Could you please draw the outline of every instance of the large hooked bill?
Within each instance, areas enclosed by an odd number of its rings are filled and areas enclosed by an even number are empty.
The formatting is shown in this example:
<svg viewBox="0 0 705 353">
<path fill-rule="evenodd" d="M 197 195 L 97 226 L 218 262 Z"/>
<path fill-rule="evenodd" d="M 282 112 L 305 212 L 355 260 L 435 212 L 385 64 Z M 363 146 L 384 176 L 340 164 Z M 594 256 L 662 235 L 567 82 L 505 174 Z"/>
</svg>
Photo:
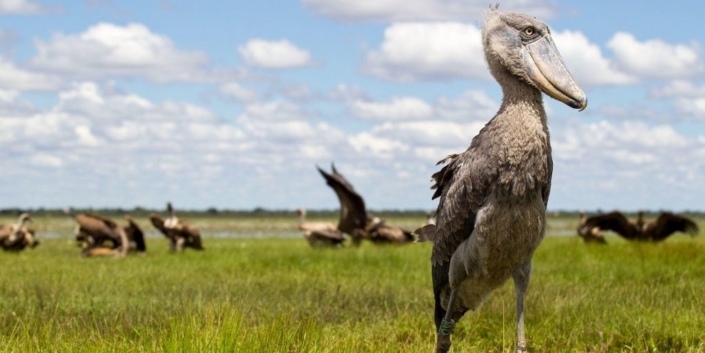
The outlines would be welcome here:
<svg viewBox="0 0 705 353">
<path fill-rule="evenodd" d="M 539 39 L 524 45 L 523 55 L 527 73 L 532 82 L 543 92 L 553 98 L 581 111 L 587 107 L 587 98 L 585 94 L 575 81 L 567 69 L 550 35 L 546 35 Z"/>
</svg>

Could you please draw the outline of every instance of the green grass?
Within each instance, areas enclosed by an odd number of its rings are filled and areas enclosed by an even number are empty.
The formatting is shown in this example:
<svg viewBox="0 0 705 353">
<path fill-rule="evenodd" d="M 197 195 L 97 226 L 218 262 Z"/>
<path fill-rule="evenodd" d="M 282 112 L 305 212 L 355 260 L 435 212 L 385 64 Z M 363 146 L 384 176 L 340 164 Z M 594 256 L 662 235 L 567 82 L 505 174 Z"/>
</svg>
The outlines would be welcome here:
<svg viewBox="0 0 705 353">
<path fill-rule="evenodd" d="M 44 240 L 38 248 L 17 254 L 0 253 L 0 330 L 0 352 L 432 352 L 435 338 L 432 320 L 433 302 L 430 280 L 430 244 L 414 244 L 398 247 L 379 247 L 367 244 L 360 248 L 312 250 L 302 238 L 276 238 L 295 229 L 295 217 L 266 220 L 246 219 L 237 220 L 197 218 L 193 222 L 213 232 L 247 230 L 275 237 L 261 239 L 205 238 L 206 251 L 168 254 L 166 239 L 150 238 L 148 255 L 123 258 L 79 258 L 79 250 L 69 239 L 73 224 L 65 219 L 34 221 L 39 230 L 54 230 L 63 237 Z M 705 352 L 705 239 L 677 235 L 660 244 L 634 244 L 609 236 L 609 246 L 586 246 L 576 237 L 548 236 L 535 255 L 533 276 L 526 302 L 526 326 L 530 352 Z M 510 352 L 515 338 L 514 293 L 511 281 L 495 293 L 477 312 L 467 314 L 460 322 L 453 338 L 455 352 Z M 553 231 L 573 228 L 575 220 L 557 219 L 548 228 Z M 393 221 L 411 228 L 423 220 L 400 217 Z M 144 228 L 151 231 L 149 224 L 139 219 Z"/>
</svg>

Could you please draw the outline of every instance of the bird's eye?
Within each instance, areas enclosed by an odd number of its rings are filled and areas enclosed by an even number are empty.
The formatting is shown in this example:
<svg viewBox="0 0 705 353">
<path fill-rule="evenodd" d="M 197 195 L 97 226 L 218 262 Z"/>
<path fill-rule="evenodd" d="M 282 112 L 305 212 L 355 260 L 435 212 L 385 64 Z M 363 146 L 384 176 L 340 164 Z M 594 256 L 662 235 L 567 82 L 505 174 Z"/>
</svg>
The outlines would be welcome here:
<svg viewBox="0 0 705 353">
<path fill-rule="evenodd" d="M 532 27 L 528 27 L 523 30 L 524 35 L 531 37 L 535 35 L 536 34 L 536 30 Z"/>
</svg>

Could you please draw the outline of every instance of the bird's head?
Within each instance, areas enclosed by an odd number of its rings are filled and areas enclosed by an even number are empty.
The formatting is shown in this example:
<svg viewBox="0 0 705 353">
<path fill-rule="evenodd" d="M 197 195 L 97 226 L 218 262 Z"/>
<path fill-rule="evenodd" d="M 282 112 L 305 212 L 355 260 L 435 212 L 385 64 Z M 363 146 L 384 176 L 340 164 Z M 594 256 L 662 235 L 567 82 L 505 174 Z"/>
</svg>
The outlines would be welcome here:
<svg viewBox="0 0 705 353">
<path fill-rule="evenodd" d="M 587 105 L 587 97 L 568 71 L 552 39 L 550 31 L 547 25 L 533 17 L 524 14 L 509 12 L 501 12 L 493 5 L 486 14 L 482 34 L 483 45 L 487 62 L 493 76 L 500 82 L 509 73 L 553 98 L 573 108 L 583 110 Z"/>
</svg>

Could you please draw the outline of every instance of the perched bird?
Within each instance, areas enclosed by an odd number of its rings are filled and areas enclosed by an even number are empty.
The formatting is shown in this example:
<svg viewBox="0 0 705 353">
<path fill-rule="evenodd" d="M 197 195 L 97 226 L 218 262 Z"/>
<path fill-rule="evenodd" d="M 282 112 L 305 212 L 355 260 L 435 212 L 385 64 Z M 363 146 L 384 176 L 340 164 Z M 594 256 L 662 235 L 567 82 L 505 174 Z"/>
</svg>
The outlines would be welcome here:
<svg viewBox="0 0 705 353">
<path fill-rule="evenodd" d="M 625 215 L 618 211 L 614 211 L 609 213 L 590 217 L 585 220 L 585 227 L 597 227 L 602 230 L 610 230 L 628 240 L 660 242 L 677 232 L 683 232 L 693 236 L 697 235 L 699 231 L 697 224 L 690 219 L 667 212 L 662 212 L 655 220 L 648 222 L 644 222 L 643 216 L 643 212 L 638 212 L 636 221 L 630 221 Z"/>
<path fill-rule="evenodd" d="M 82 247 L 82 256 L 123 256 L 127 254 L 129 247 L 129 241 L 124 228 L 112 220 L 93 213 L 83 213 L 73 214 L 69 211 L 67 212 L 72 215 L 77 224 L 76 233 L 76 239 Z"/>
<path fill-rule="evenodd" d="M 295 211 L 299 214 L 299 221 L 298 228 L 304 232 L 304 237 L 312 247 L 341 247 L 345 239 L 343 232 L 339 230 L 335 224 L 327 222 L 306 222 L 306 209 L 300 208 Z"/>
<path fill-rule="evenodd" d="M 373 217 L 372 221 L 368 223 L 365 230 L 369 234 L 368 239 L 374 243 L 389 243 L 402 244 L 412 242 L 414 242 L 415 239 L 412 233 L 399 227 L 386 224 L 386 222 L 376 217 Z"/>
<path fill-rule="evenodd" d="M 170 251 L 174 252 L 176 251 L 181 252 L 186 246 L 198 250 L 204 250 L 202 244 L 200 232 L 198 228 L 176 217 L 175 212 L 170 201 L 167 206 L 168 217 L 165 219 L 158 215 L 154 214 L 150 214 L 149 218 L 154 227 L 158 229 L 163 235 L 169 239 L 170 243 Z"/>
<path fill-rule="evenodd" d="M 18 218 L 18 222 L 15 224 L 7 224 L 0 226 L 0 246 L 6 251 L 19 251 L 24 249 L 27 247 L 33 248 L 40 244 L 36 239 L 34 230 L 26 226 L 26 223 L 31 221 L 32 219 L 29 213 L 22 213 Z"/>
<path fill-rule="evenodd" d="M 491 73 L 502 88 L 503 98 L 498 112 L 473 139 L 466 152 L 450 155 L 438 163 L 447 165 L 433 175 L 435 192 L 433 198 L 440 197 L 436 214 L 437 224 L 425 226 L 416 231 L 420 241 L 433 240 L 431 260 L 437 334 L 436 352 L 447 352 L 451 345 L 450 337 L 457 322 L 467 310 L 475 310 L 487 296 L 512 276 L 516 291 L 517 339 L 516 352 L 526 352 L 524 325 L 524 296 L 529 283 L 532 257 L 544 236 L 546 224 L 546 208 L 550 190 L 553 165 L 547 120 L 541 91 L 573 108 L 583 110 L 587 105 L 586 96 L 572 78 L 552 40 L 549 28 L 534 17 L 518 13 L 503 13 L 492 5 L 485 17 L 482 33 L 484 53 Z"/>
<path fill-rule="evenodd" d="M 599 227 L 595 226 L 586 226 L 587 217 L 585 213 L 581 211 L 579 222 L 577 229 L 577 235 L 583 239 L 587 243 L 592 243 L 607 244 L 605 239 L 602 231 Z"/>
</svg>

